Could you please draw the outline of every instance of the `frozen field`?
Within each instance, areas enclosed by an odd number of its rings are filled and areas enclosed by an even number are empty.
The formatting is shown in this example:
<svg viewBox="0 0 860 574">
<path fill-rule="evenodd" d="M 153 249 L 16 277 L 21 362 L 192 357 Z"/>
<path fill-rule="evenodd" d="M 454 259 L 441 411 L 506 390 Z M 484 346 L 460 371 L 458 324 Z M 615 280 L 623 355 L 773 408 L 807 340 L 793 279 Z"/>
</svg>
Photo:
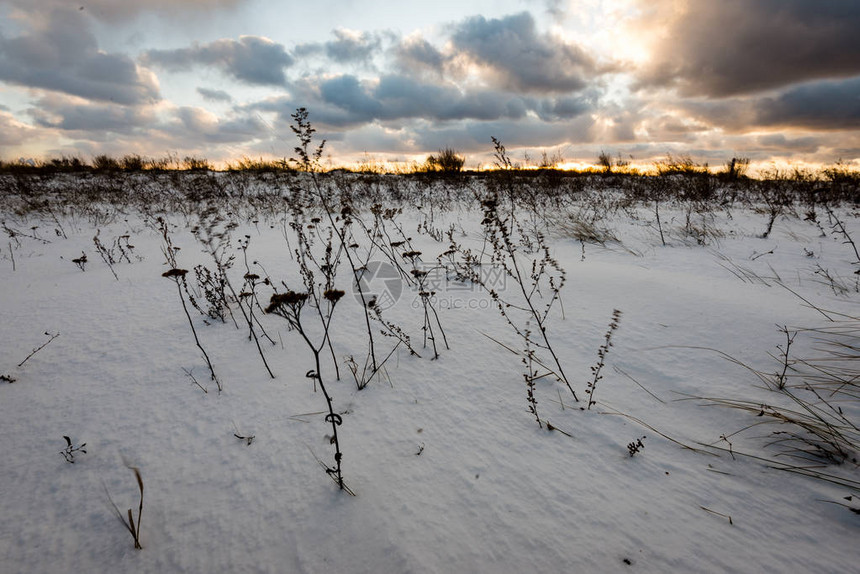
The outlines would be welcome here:
<svg viewBox="0 0 860 574">
<path fill-rule="evenodd" d="M 489 190 L 474 182 L 447 197 L 404 187 L 401 200 L 346 199 L 325 188 L 327 210 L 279 197 L 287 190 L 316 193 L 307 179 L 258 200 L 248 196 L 146 203 L 76 203 L 54 209 L 5 201 L 0 264 L 0 559 L 2 572 L 435 572 L 851 572 L 857 568 L 860 480 L 856 459 L 860 358 L 857 259 L 849 238 L 860 240 L 858 210 L 847 205 L 809 207 L 796 202 L 781 208 L 766 239 L 770 210 L 760 202 L 663 202 L 658 225 L 654 202 L 628 201 L 622 192 L 585 191 L 538 204 L 517 203 L 513 220 L 504 193 L 493 207 Z M 321 345 L 319 374 L 310 347 L 270 296 L 309 293 L 299 320 L 310 341 Z M 199 265 L 217 275 L 215 251 L 231 285 L 211 316 Z M 387 323 L 365 309 L 349 262 L 367 269 L 363 284 Z M 368 319 L 379 369 L 361 391 L 356 383 L 369 360 Z M 129 508 L 139 525 L 141 551 L 124 524 Z M 337 487 L 335 445 L 342 452 L 342 482 L 355 496 Z M 546 320 L 547 349 L 531 309 Z M 138 485 L 132 468 L 138 468 L 144 488 L 142 517 Z M 301 276 L 301 258 L 314 275 L 309 284 Z M 184 278 L 162 276 L 171 269 L 187 270 Z M 462 276 L 472 269 L 484 286 Z M 333 399 L 331 414 L 319 382 Z"/>
</svg>

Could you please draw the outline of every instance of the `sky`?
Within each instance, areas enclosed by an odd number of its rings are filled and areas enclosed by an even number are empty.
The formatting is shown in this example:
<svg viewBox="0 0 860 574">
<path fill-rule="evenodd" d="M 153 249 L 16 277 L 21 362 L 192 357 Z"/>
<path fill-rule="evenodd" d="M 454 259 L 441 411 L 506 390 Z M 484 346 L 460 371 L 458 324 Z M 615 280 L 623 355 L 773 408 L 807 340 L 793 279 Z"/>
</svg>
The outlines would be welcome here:
<svg viewBox="0 0 860 574">
<path fill-rule="evenodd" d="M 601 151 L 638 163 L 682 154 L 717 167 L 733 157 L 746 157 L 762 165 L 798 166 L 860 161 L 860 3 L 856 0 L 443 0 L 427 1 L 310 0 L 0 0 L 0 159 L 139 154 L 146 157 L 193 156 L 220 162 L 246 157 L 280 158 L 293 156 L 292 112 L 304 106 L 319 138 L 326 138 L 325 161 L 337 166 L 366 161 L 419 161 L 448 146 L 465 155 L 468 168 L 492 161 L 492 136 L 500 139 L 516 162 L 539 161 L 543 154 L 570 162 L 594 162 Z"/>
</svg>

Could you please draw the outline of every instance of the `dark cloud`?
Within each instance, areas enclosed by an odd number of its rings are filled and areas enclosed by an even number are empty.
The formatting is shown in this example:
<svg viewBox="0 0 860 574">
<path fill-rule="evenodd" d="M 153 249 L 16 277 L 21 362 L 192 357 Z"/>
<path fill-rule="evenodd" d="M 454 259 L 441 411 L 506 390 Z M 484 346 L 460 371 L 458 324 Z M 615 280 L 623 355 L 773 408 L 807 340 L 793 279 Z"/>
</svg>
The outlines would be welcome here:
<svg viewBox="0 0 860 574">
<path fill-rule="evenodd" d="M 596 70 L 591 57 L 581 48 L 546 34 L 538 34 L 533 16 L 525 12 L 512 16 L 488 20 L 481 16 L 470 18 L 455 27 L 451 40 L 454 48 L 472 61 L 486 69 L 501 87 L 526 92 L 565 92 L 583 89 Z"/>
<path fill-rule="evenodd" d="M 530 108 L 536 112 L 541 120 L 546 121 L 554 121 L 570 119 L 581 115 L 595 109 L 596 102 L 594 95 L 580 95 L 578 96 L 565 96 L 553 98 L 540 99 L 534 98 L 528 99 L 531 103 Z"/>
<path fill-rule="evenodd" d="M 199 87 L 198 86 L 197 91 L 202 97 L 208 101 L 217 102 L 232 102 L 232 96 L 225 91 Z"/>
<path fill-rule="evenodd" d="M 361 122 L 374 120 L 383 116 L 394 117 L 397 113 L 391 108 L 386 110 L 383 102 L 376 98 L 359 82 L 358 78 L 352 75 L 342 75 L 320 82 L 319 87 L 319 92 L 323 103 L 332 105 L 353 115 Z"/>
<path fill-rule="evenodd" d="M 860 129 L 860 76 L 846 80 L 814 81 L 787 88 L 773 95 L 737 97 L 719 99 L 691 98 L 678 101 L 673 105 L 691 117 L 730 132 L 743 133 L 761 128 L 776 129 L 803 129 L 819 131 L 839 131 Z"/>
<path fill-rule="evenodd" d="M 21 35 L 10 38 L 0 36 L 0 81 L 24 86 L 66 93 L 88 99 L 131 105 L 144 103 L 159 99 L 159 87 L 155 76 L 124 55 L 100 51 L 87 19 L 79 15 L 77 10 L 55 9 L 43 15 L 37 25 Z"/>
<path fill-rule="evenodd" d="M 771 126 L 801 127 L 818 130 L 831 130 L 860 129 L 860 76 L 849 80 L 817 82 L 792 88 L 777 96 L 759 99 L 754 105 L 755 120 L 758 125 Z"/>
<path fill-rule="evenodd" d="M 821 147 L 821 142 L 819 138 L 813 136 L 809 136 L 794 138 L 790 138 L 782 133 L 759 136 L 755 139 L 756 143 L 760 149 L 759 151 L 766 150 L 773 152 L 783 153 L 787 151 L 806 153 L 816 153 Z"/>
<path fill-rule="evenodd" d="M 758 92 L 808 80 L 860 75 L 860 3 L 855 0 L 689 0 L 681 5 L 681 13 L 673 18 L 677 3 L 664 0 L 655 4 L 664 8 L 654 12 L 655 2 L 642 0 L 643 9 L 649 16 L 639 24 L 649 27 L 658 25 L 660 19 L 668 19 L 670 23 L 652 55 L 652 62 L 640 72 L 640 85 L 679 86 L 685 95 L 721 97 Z M 645 33 L 657 33 L 650 29 Z"/>
<path fill-rule="evenodd" d="M 273 42 L 267 38 L 254 36 L 241 36 L 238 41 L 230 39 L 222 39 L 206 44 L 195 44 L 189 48 L 170 50 L 151 50 L 146 52 L 143 57 L 144 62 L 161 66 L 171 71 L 188 71 L 196 65 L 204 65 L 216 67 L 228 75 L 240 81 L 254 85 L 286 85 L 284 69 L 293 65 L 293 58 L 288 54 L 283 45 Z"/>
</svg>

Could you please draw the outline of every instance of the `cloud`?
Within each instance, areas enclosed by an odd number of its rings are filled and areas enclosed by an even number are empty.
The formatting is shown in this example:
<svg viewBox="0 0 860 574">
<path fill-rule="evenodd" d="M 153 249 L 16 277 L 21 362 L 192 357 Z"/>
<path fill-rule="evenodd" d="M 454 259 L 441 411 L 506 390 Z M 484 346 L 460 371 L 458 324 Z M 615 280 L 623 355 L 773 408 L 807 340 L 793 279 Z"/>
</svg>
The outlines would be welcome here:
<svg viewBox="0 0 860 574">
<path fill-rule="evenodd" d="M 690 98 L 664 103 L 664 108 L 679 110 L 689 116 L 729 132 L 744 133 L 762 128 L 773 129 L 803 129 L 817 131 L 839 131 L 860 129 L 860 76 L 845 80 L 813 81 L 793 86 L 767 95 L 735 97 L 718 99 Z"/>
<path fill-rule="evenodd" d="M 371 121 L 386 115 L 390 117 L 394 114 L 392 109 L 385 110 L 383 103 L 377 99 L 361 84 L 356 76 L 350 75 L 341 75 L 322 81 L 318 86 L 321 99 L 323 103 L 330 104 L 354 117 L 356 122 L 364 122 Z"/>
<path fill-rule="evenodd" d="M 10 113 L 0 108 L 0 145 L 7 147 L 16 146 L 34 138 L 38 134 L 39 130 L 33 127 L 23 123 L 18 120 Z M 9 159 L 7 158 L 0 158 L 1 159 Z"/>
<path fill-rule="evenodd" d="M 662 39 L 656 42 L 650 61 L 638 73 L 641 86 L 678 86 L 682 94 L 691 96 L 724 97 L 759 92 L 809 80 L 860 75 L 860 53 L 857 36 L 860 25 L 860 3 L 853 0 L 720 0 L 688 0 L 684 2 L 639 0 L 644 15 L 635 25 Z M 661 20 L 669 22 L 665 30 L 659 30 Z"/>
<path fill-rule="evenodd" d="M 455 27 L 451 39 L 454 48 L 475 64 L 483 68 L 496 84 L 504 88 L 527 92 L 563 92 L 580 90 L 586 87 L 588 79 L 596 72 L 593 60 L 582 48 L 547 34 L 539 34 L 532 16 L 527 11 L 519 14 L 498 19 L 487 20 L 482 16 L 471 17 Z"/>
<path fill-rule="evenodd" d="M 157 13 L 166 14 L 182 12 L 192 12 L 202 16 L 214 10 L 233 8 L 247 2 L 247 0 L 156 0 L 134 1 L 100 0 L 80 0 L 74 3 L 67 0 L 5 0 L 15 7 L 36 14 L 46 13 L 59 8 L 68 9 L 71 3 L 75 9 L 100 20 L 111 22 L 117 22 L 131 19 L 142 13 Z"/>
<path fill-rule="evenodd" d="M 439 149 L 452 146 L 459 152 L 465 154 L 469 166 L 492 162 L 493 145 L 490 136 L 498 137 L 510 151 L 514 161 L 522 161 L 521 148 L 525 147 L 545 149 L 570 143 L 572 134 L 577 134 L 573 139 L 583 141 L 590 139 L 590 131 L 593 121 L 589 116 L 581 116 L 572 121 L 554 124 L 543 122 L 533 117 L 525 117 L 516 121 L 466 121 L 454 123 L 442 123 L 420 119 L 408 120 L 391 125 L 372 124 L 349 130 L 336 143 L 330 139 L 329 149 L 338 156 L 360 161 L 368 158 L 404 160 L 404 155 L 417 155 L 420 160 Z M 328 138 L 331 134 L 320 131 L 320 137 Z"/>
<path fill-rule="evenodd" d="M 205 100 L 213 102 L 232 102 L 232 96 L 225 91 L 199 87 L 198 86 L 197 91 Z"/>
<path fill-rule="evenodd" d="M 173 115 L 175 119 L 167 126 L 163 128 L 165 132 L 177 138 L 181 138 L 189 142 L 193 145 L 197 145 L 201 142 L 223 144 L 248 142 L 266 134 L 267 128 L 259 118 L 251 116 L 220 117 L 199 107 L 181 107 L 176 109 Z"/>
<path fill-rule="evenodd" d="M 219 116 L 201 108 L 188 106 L 173 107 L 168 104 L 153 106 L 123 106 L 107 103 L 91 102 L 63 95 L 51 94 L 39 99 L 27 113 L 33 120 L 34 128 L 62 131 L 63 137 L 92 142 L 108 142 L 116 138 L 123 138 L 126 142 L 137 138 L 139 147 L 142 139 L 173 141 L 173 148 L 193 149 L 205 144 L 219 144 L 248 142 L 267 135 L 268 129 L 262 120 L 252 115 L 231 112 L 224 116 Z"/>
<path fill-rule="evenodd" d="M 293 85 L 291 96 L 259 103 L 253 108 L 278 112 L 285 122 L 296 107 L 303 106 L 311 110 L 315 121 L 340 129 L 377 122 L 386 122 L 408 119 L 421 119 L 439 122 L 451 122 L 463 120 L 489 121 L 503 119 L 518 120 L 532 112 L 546 120 L 569 119 L 586 113 L 596 105 L 591 96 L 546 98 L 522 96 L 505 91 L 480 89 L 464 90 L 449 82 L 425 82 L 407 75 L 388 74 L 374 80 L 363 81 L 353 75 L 345 74 L 323 79 L 306 79 Z"/>
<path fill-rule="evenodd" d="M 340 64 L 367 64 L 371 62 L 374 55 L 381 51 L 383 34 L 357 31 L 342 28 L 334 30 L 335 40 L 319 43 L 306 43 L 297 45 L 294 50 L 296 56 L 308 56 L 323 55 L 331 61 Z"/>
<path fill-rule="evenodd" d="M 529 107 L 536 112 L 541 120 L 549 122 L 574 118 L 591 111 L 595 109 L 596 105 L 596 94 L 589 95 L 567 96 L 530 100 L 534 103 Z"/>
<path fill-rule="evenodd" d="M 148 50 L 141 59 L 148 64 L 158 65 L 172 71 L 188 71 L 196 65 L 205 65 L 214 67 L 242 82 L 254 85 L 285 85 L 287 81 L 284 70 L 295 62 L 282 45 L 264 37 L 252 36 L 240 36 L 239 40 L 222 39 L 206 44 L 195 43 L 192 47 L 173 50 Z"/>
<path fill-rule="evenodd" d="M 407 37 L 394 46 L 392 50 L 396 64 L 401 71 L 414 73 L 429 72 L 441 76 L 445 63 L 449 58 L 419 34 L 414 34 Z"/>
<path fill-rule="evenodd" d="M 555 19 L 563 19 L 567 16 L 568 9 L 564 0 L 544 0 L 545 8 L 546 12 Z"/>
<path fill-rule="evenodd" d="M 89 132 L 95 134 L 106 132 L 129 134 L 152 124 L 156 119 L 155 113 L 151 106 L 126 106 L 101 102 L 90 102 L 62 95 L 50 94 L 39 99 L 34 107 L 27 112 L 33 119 L 36 126 L 71 131 Z"/>
<path fill-rule="evenodd" d="M 393 119 L 418 117 L 445 121 L 469 118 L 478 119 L 493 119 L 501 117 L 517 117 L 525 113 L 517 103 L 519 98 L 501 93 L 488 91 L 461 92 L 454 84 L 423 83 L 406 76 L 394 75 L 387 75 L 382 77 L 370 92 L 371 97 L 380 104 L 382 109 L 377 119 Z"/>
<path fill-rule="evenodd" d="M 816 82 L 794 87 L 774 97 L 763 98 L 754 103 L 755 120 L 758 125 L 774 126 L 800 127 L 818 130 L 831 130 L 860 129 L 860 76 L 848 80 Z"/>
<path fill-rule="evenodd" d="M 813 136 L 806 136 L 791 139 L 782 133 L 759 136 L 754 140 L 759 148 L 773 152 L 782 153 L 789 151 L 803 153 L 815 153 L 822 147 L 821 139 Z"/>
<path fill-rule="evenodd" d="M 365 32 L 359 32 L 343 29 L 334 30 L 336 40 L 325 43 L 325 51 L 328 58 L 338 63 L 361 62 L 369 61 L 373 54 L 378 51 L 381 45 L 381 40 L 379 36 Z"/>
<path fill-rule="evenodd" d="M 110 101 L 126 105 L 140 104 L 160 99 L 158 81 L 154 75 L 125 55 L 108 53 L 101 51 L 87 19 L 79 15 L 77 10 L 55 9 L 43 15 L 42 19 L 30 29 L 18 36 L 9 38 L 0 36 L 0 81 L 24 86 L 60 92 L 100 101 Z"/>
<path fill-rule="evenodd" d="M 348 153 L 363 152 L 391 154 L 399 154 L 421 152 L 414 147 L 414 133 L 409 126 L 400 126 L 396 129 L 388 129 L 378 125 L 371 124 L 348 132 L 337 145 L 338 149 Z"/>
<path fill-rule="evenodd" d="M 491 161 L 492 146 L 491 137 L 496 137 L 510 150 L 521 147 L 540 148 L 548 148 L 572 142 L 579 143 L 589 142 L 593 119 L 586 115 L 567 122 L 547 123 L 534 118 L 526 118 L 516 121 L 467 121 L 455 126 L 440 126 L 427 123 L 416 130 L 415 142 L 417 149 L 434 150 L 449 146 L 453 146 L 459 150 L 473 154 L 480 154 L 483 160 Z M 467 162 L 472 163 L 471 159 L 467 156 Z"/>
</svg>

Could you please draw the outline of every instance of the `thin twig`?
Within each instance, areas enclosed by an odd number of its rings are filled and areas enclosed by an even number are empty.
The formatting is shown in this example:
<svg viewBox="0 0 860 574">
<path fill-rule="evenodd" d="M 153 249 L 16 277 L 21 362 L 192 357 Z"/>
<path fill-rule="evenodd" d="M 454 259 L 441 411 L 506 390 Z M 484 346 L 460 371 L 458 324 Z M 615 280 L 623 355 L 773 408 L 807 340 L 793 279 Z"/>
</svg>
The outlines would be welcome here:
<svg viewBox="0 0 860 574">
<path fill-rule="evenodd" d="M 24 360 L 20 362 L 17 366 L 20 367 L 28 360 L 34 355 L 45 347 L 49 344 L 56 338 L 61 334 L 59 332 L 53 335 L 46 331 L 45 334 L 50 336 L 49 340 L 40 346 L 34 349 Z"/>
<path fill-rule="evenodd" d="M 733 521 L 730 515 L 727 515 L 713 510 L 700 505 L 701 509 L 718 516 L 728 519 L 729 524 L 733 526 Z"/>
</svg>

